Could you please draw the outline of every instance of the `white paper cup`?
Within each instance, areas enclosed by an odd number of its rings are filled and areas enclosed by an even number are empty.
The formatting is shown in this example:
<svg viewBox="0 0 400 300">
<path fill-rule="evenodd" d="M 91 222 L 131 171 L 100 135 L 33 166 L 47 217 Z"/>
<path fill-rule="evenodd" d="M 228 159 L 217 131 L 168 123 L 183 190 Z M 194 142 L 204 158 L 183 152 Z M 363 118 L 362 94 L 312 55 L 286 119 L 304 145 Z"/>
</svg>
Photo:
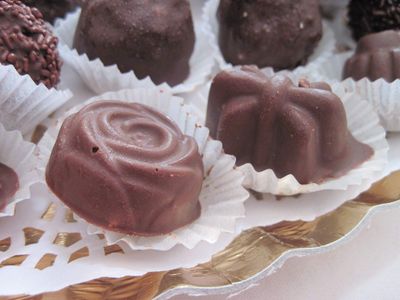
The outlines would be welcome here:
<svg viewBox="0 0 400 300">
<path fill-rule="evenodd" d="M 72 93 L 68 90 L 64 91 L 60 91 L 53 88 L 49 89 L 43 84 L 38 85 L 33 81 L 29 75 L 25 75 L 21 76 L 12 65 L 0 65 L 0 121 L 7 130 L 12 130 L 17 129 L 26 134 L 34 130 L 35 127 L 52 113 L 68 101 L 72 97 Z"/>
<path fill-rule="evenodd" d="M 97 94 L 124 89 L 141 88 L 146 88 L 154 86 L 154 84 L 149 77 L 140 80 L 136 76 L 133 71 L 126 73 L 121 73 L 116 65 L 108 66 L 104 66 L 100 59 L 90 60 L 86 54 L 80 55 L 73 47 L 73 40 L 77 24 L 79 20 L 80 10 L 76 12 L 68 14 L 66 18 L 62 20 L 58 20 L 55 26 L 55 32 L 61 41 L 59 47 L 61 56 L 67 64 L 71 65 L 78 73 L 87 86 Z M 175 94 L 189 92 L 193 91 L 196 87 L 204 83 L 208 78 L 212 71 L 214 64 L 214 55 L 209 43 L 210 38 L 203 28 L 202 23 L 194 22 L 196 38 L 195 48 L 189 63 L 190 65 L 190 73 L 188 78 L 182 83 L 171 88 L 171 89 Z M 167 83 L 161 84 L 166 89 L 170 88 Z"/>
<path fill-rule="evenodd" d="M 217 19 L 217 11 L 219 3 L 219 0 L 210 0 L 204 5 L 202 18 L 203 20 L 205 30 L 211 38 L 211 46 L 215 54 L 215 58 L 221 70 L 232 68 L 232 64 L 226 62 L 220 50 L 218 42 L 219 26 Z M 313 54 L 309 57 L 308 62 L 305 66 L 300 66 L 292 71 L 300 74 L 306 71 L 311 72 L 317 68 L 322 64 L 331 56 L 335 49 L 335 43 L 336 43 L 333 31 L 325 21 L 323 24 L 323 36 L 317 48 L 315 49 Z"/>
<path fill-rule="evenodd" d="M 192 108 L 183 104 L 183 99 L 171 95 L 167 93 L 161 93 L 156 89 L 136 89 L 109 93 L 93 98 L 69 111 L 66 115 L 76 112 L 85 105 L 92 102 L 102 100 L 116 100 L 146 104 L 164 113 L 177 123 L 180 128 L 186 135 L 193 136 L 197 142 L 202 156 L 206 175 L 200 195 L 200 202 L 202 206 L 201 217 L 191 224 L 166 235 L 154 237 L 145 237 L 131 236 L 108 231 L 92 225 L 88 223 L 88 234 L 94 234 L 103 233 L 108 243 L 112 244 L 124 241 L 132 250 L 159 250 L 166 251 L 179 244 L 191 249 L 203 240 L 212 243 L 217 241 L 222 232 L 234 232 L 237 219 L 244 217 L 244 202 L 249 196 L 248 192 L 242 187 L 243 175 L 235 167 L 235 161 L 234 157 L 223 153 L 221 142 L 210 140 L 208 129 L 200 125 L 196 116 L 191 114 Z M 59 120 L 58 125 L 47 132 L 39 145 L 41 156 L 41 173 L 43 178 L 45 168 L 60 127 L 63 120 Z"/>
<path fill-rule="evenodd" d="M 352 56 L 354 52 L 347 52 L 331 56 L 327 63 L 319 67 L 318 71 L 312 75 L 314 79 L 327 81 L 332 83 L 336 82 L 340 82 L 348 92 L 355 92 L 359 94 L 361 98 L 367 100 L 378 114 L 382 124 L 387 131 L 394 132 L 400 132 L 400 79 L 390 83 L 382 79 L 372 81 L 366 78 L 356 81 L 350 78 L 342 81 L 342 75 L 345 64 L 348 58 Z"/>
<path fill-rule="evenodd" d="M 37 160 L 38 152 L 35 145 L 29 142 L 25 141 L 19 131 L 7 131 L 0 122 L 0 162 L 13 169 L 18 176 L 19 188 L 14 196 L 9 201 L 4 210 L 0 211 L 0 217 L 10 216 L 14 215 L 17 203 L 30 198 L 30 186 L 39 181 L 39 178 L 37 174 Z"/>
</svg>

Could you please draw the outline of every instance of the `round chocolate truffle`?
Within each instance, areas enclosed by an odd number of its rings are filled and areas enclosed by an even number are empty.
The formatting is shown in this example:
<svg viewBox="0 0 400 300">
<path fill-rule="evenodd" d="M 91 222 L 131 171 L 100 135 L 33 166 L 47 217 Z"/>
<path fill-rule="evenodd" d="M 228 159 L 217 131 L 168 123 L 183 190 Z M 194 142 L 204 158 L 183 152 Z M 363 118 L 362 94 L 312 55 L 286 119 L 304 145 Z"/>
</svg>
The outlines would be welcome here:
<svg viewBox="0 0 400 300">
<path fill-rule="evenodd" d="M 349 25 L 352 29 L 353 37 L 357 40 L 367 34 L 393 29 L 400 29 L 400 0 L 351 0 L 349 6 L 348 11 L 349 21 Z"/>
<path fill-rule="evenodd" d="M 139 79 L 149 76 L 157 84 L 165 82 L 173 86 L 182 82 L 189 76 L 189 61 L 194 48 L 195 37 L 189 2 L 185 0 L 153 0 L 149 1 L 139 0 L 90 0 L 83 6 L 82 11 L 76 31 L 74 41 L 74 46 L 80 54 L 86 53 L 90 60 L 98 58 L 107 66 L 116 64 L 122 73 L 133 71 Z"/>
<path fill-rule="evenodd" d="M 147 236 L 165 234 L 190 223 L 200 216 L 199 194 L 201 190 L 203 178 L 203 163 L 195 140 L 191 137 L 183 135 L 177 125 L 167 117 L 147 106 L 116 101 L 101 101 L 90 104 L 64 121 L 47 167 L 46 178 L 48 185 L 59 198 L 77 214 L 91 223 L 108 230 L 129 234 Z"/>
<path fill-rule="evenodd" d="M 2 0 L 0 3 L 0 64 L 12 64 L 21 75 L 29 74 L 36 84 L 43 83 L 49 88 L 53 87 L 59 82 L 61 63 L 57 49 L 58 40 L 47 27 L 40 12 L 35 8 L 31 8 L 23 4 L 18 0 Z"/>
<path fill-rule="evenodd" d="M 322 36 L 322 24 L 318 0 L 257 0 L 251 1 L 221 0 L 217 13 L 219 24 L 219 43 L 221 51 L 226 61 L 235 65 L 256 64 L 259 68 L 270 66 L 277 70 L 290 69 L 305 63 L 316 47 Z"/>
<path fill-rule="evenodd" d="M 310 83 L 304 80 L 296 87 L 287 76 L 279 75 L 268 77 L 257 68 L 245 66 L 241 68 L 221 72 L 215 77 L 210 90 L 206 123 L 212 137 L 222 141 L 226 153 L 236 156 L 238 165 L 251 163 L 257 171 L 272 169 L 279 178 L 291 174 L 302 184 L 323 182 L 326 178 L 339 177 L 361 164 L 372 156 L 373 150 L 368 146 L 357 141 L 348 130 L 345 109 L 340 99 L 330 91 L 329 85 L 322 83 Z"/>
<path fill-rule="evenodd" d="M 0 164 L 0 211 L 2 211 L 6 206 L 10 199 L 14 196 L 17 191 L 19 187 L 19 182 L 18 177 L 14 170 L 7 166 L 1 163 Z"/>
<path fill-rule="evenodd" d="M 388 82 L 392 82 L 400 78 L 400 32 L 391 30 L 369 34 L 361 38 L 358 43 L 354 55 L 347 60 L 344 68 L 343 75 L 344 79 L 351 77 L 355 80 L 359 80 L 366 77 L 372 81 L 382 78 Z"/>
<path fill-rule="evenodd" d="M 43 15 L 45 21 L 53 24 L 56 18 L 63 18 L 67 13 L 72 11 L 77 8 L 79 4 L 78 0 L 22 0 L 23 3 L 31 7 L 35 7 L 40 10 Z"/>
</svg>

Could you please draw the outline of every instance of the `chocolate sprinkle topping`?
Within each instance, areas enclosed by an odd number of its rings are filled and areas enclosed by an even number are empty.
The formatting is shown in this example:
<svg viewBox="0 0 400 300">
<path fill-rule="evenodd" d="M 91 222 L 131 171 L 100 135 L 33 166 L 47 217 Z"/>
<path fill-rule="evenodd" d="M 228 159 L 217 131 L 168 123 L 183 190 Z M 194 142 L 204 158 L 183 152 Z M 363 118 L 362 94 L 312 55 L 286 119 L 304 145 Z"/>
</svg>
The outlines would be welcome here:
<svg viewBox="0 0 400 300">
<path fill-rule="evenodd" d="M 43 15 L 44 20 L 48 22 L 53 24 L 56 18 L 63 18 L 68 12 L 72 11 L 78 7 L 82 1 L 74 0 L 22 0 L 23 3 L 31 7 L 36 7 Z"/>
<path fill-rule="evenodd" d="M 50 31 L 46 26 L 41 13 L 35 8 L 31 8 L 25 5 L 20 0 L 2 0 L 0 3 L 0 63 L 5 64 L 12 64 L 21 75 L 29 74 L 33 80 L 38 84 L 41 82 L 49 88 L 53 87 L 59 82 L 61 63 L 59 57 L 57 48 L 58 40 Z"/>
<path fill-rule="evenodd" d="M 352 29 L 354 38 L 358 40 L 366 34 L 379 32 L 392 29 L 395 30 L 400 29 L 400 0 L 371 0 L 367 1 L 363 0 L 352 0 L 349 5 L 349 25 Z"/>
</svg>

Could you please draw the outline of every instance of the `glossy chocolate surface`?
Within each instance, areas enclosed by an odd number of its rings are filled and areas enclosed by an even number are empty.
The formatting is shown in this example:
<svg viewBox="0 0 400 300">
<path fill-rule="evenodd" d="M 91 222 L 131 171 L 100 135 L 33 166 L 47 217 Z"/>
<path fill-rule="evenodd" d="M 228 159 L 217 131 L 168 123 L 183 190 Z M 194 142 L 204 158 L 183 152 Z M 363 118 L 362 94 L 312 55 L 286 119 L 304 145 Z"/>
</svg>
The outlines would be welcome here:
<svg viewBox="0 0 400 300">
<path fill-rule="evenodd" d="M 0 164 L 0 211 L 2 211 L 8 203 L 10 199 L 14 196 L 17 191 L 19 187 L 19 182 L 18 177 L 14 170 L 7 166 L 1 163 Z"/>
<path fill-rule="evenodd" d="M 270 66 L 277 70 L 284 69 L 290 69 L 307 62 L 308 57 L 312 54 L 322 35 L 322 25 L 318 0 L 257 0 L 251 1 L 221 0 L 217 14 L 219 25 L 219 43 L 221 51 L 226 61 L 235 65 L 255 64 L 260 68 Z"/>
<path fill-rule="evenodd" d="M 184 81 L 189 76 L 189 60 L 194 49 L 195 37 L 189 2 L 185 0 L 92 0 L 84 4 L 75 35 L 74 46 L 80 54 L 86 53 L 90 59 L 100 58 L 106 66 L 116 64 L 122 73 L 134 71 L 139 80 L 148 76 L 157 84 L 165 82 L 171 85 L 176 85 Z"/>
<path fill-rule="evenodd" d="M 183 134 L 173 121 L 148 106 L 115 101 L 100 101 L 89 105 L 65 120 L 59 134 L 47 167 L 46 178 L 48 185 L 57 196 L 77 214 L 91 223 L 112 231 L 145 236 L 165 234 L 190 223 L 199 217 L 200 211 L 199 195 L 203 179 L 203 163 L 194 139 Z"/>
<path fill-rule="evenodd" d="M 292 173 L 300 183 L 321 182 L 328 177 L 339 177 L 365 161 L 372 156 L 373 150 L 368 146 L 357 142 L 347 128 L 346 114 L 341 100 L 329 90 L 329 85 L 322 83 L 310 83 L 301 80 L 300 86 L 295 86 L 288 77 L 280 75 L 268 77 L 257 68 L 247 66 L 219 73 L 214 79 L 210 91 L 206 125 L 210 130 L 211 136 L 222 141 L 226 153 L 236 156 L 238 165 L 250 163 L 259 171 L 267 169 L 272 169 L 278 177 L 283 177 Z"/>
<path fill-rule="evenodd" d="M 58 40 L 47 27 L 40 12 L 35 8 L 31 8 L 25 5 L 20 0 L 4 0 L 0 2 L 0 64 L 12 64 L 21 75 L 28 74 L 37 84 L 42 83 L 50 88 L 55 86 L 59 82 L 61 63 L 57 49 Z"/>
<path fill-rule="evenodd" d="M 389 82 L 393 81 L 400 78 L 400 33 L 397 31 L 389 30 L 383 32 L 371 34 L 365 36 L 359 40 L 355 54 L 349 59 L 347 61 L 344 68 L 343 77 L 347 78 L 351 77 L 355 80 L 359 80 L 365 77 L 370 79 L 372 81 L 382 78 Z"/>
</svg>

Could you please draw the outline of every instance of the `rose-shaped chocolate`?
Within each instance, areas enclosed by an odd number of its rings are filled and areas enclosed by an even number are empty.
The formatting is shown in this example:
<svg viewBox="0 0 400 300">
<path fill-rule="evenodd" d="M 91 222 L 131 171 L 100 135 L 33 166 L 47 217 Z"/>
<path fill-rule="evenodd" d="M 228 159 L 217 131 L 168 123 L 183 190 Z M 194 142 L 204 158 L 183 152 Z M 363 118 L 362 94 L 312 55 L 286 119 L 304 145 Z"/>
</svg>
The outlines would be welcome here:
<svg viewBox="0 0 400 300">
<path fill-rule="evenodd" d="M 106 229 L 123 233 L 139 235 L 154 235 L 165 234 L 194 221 L 200 214 L 199 195 L 203 179 L 203 166 L 196 142 L 193 138 L 184 135 L 172 120 L 151 108 L 143 105 L 114 101 L 99 101 L 88 105 L 64 121 L 51 155 L 46 172 L 46 179 L 49 186 L 58 197 L 77 214 L 89 222 Z"/>
</svg>

